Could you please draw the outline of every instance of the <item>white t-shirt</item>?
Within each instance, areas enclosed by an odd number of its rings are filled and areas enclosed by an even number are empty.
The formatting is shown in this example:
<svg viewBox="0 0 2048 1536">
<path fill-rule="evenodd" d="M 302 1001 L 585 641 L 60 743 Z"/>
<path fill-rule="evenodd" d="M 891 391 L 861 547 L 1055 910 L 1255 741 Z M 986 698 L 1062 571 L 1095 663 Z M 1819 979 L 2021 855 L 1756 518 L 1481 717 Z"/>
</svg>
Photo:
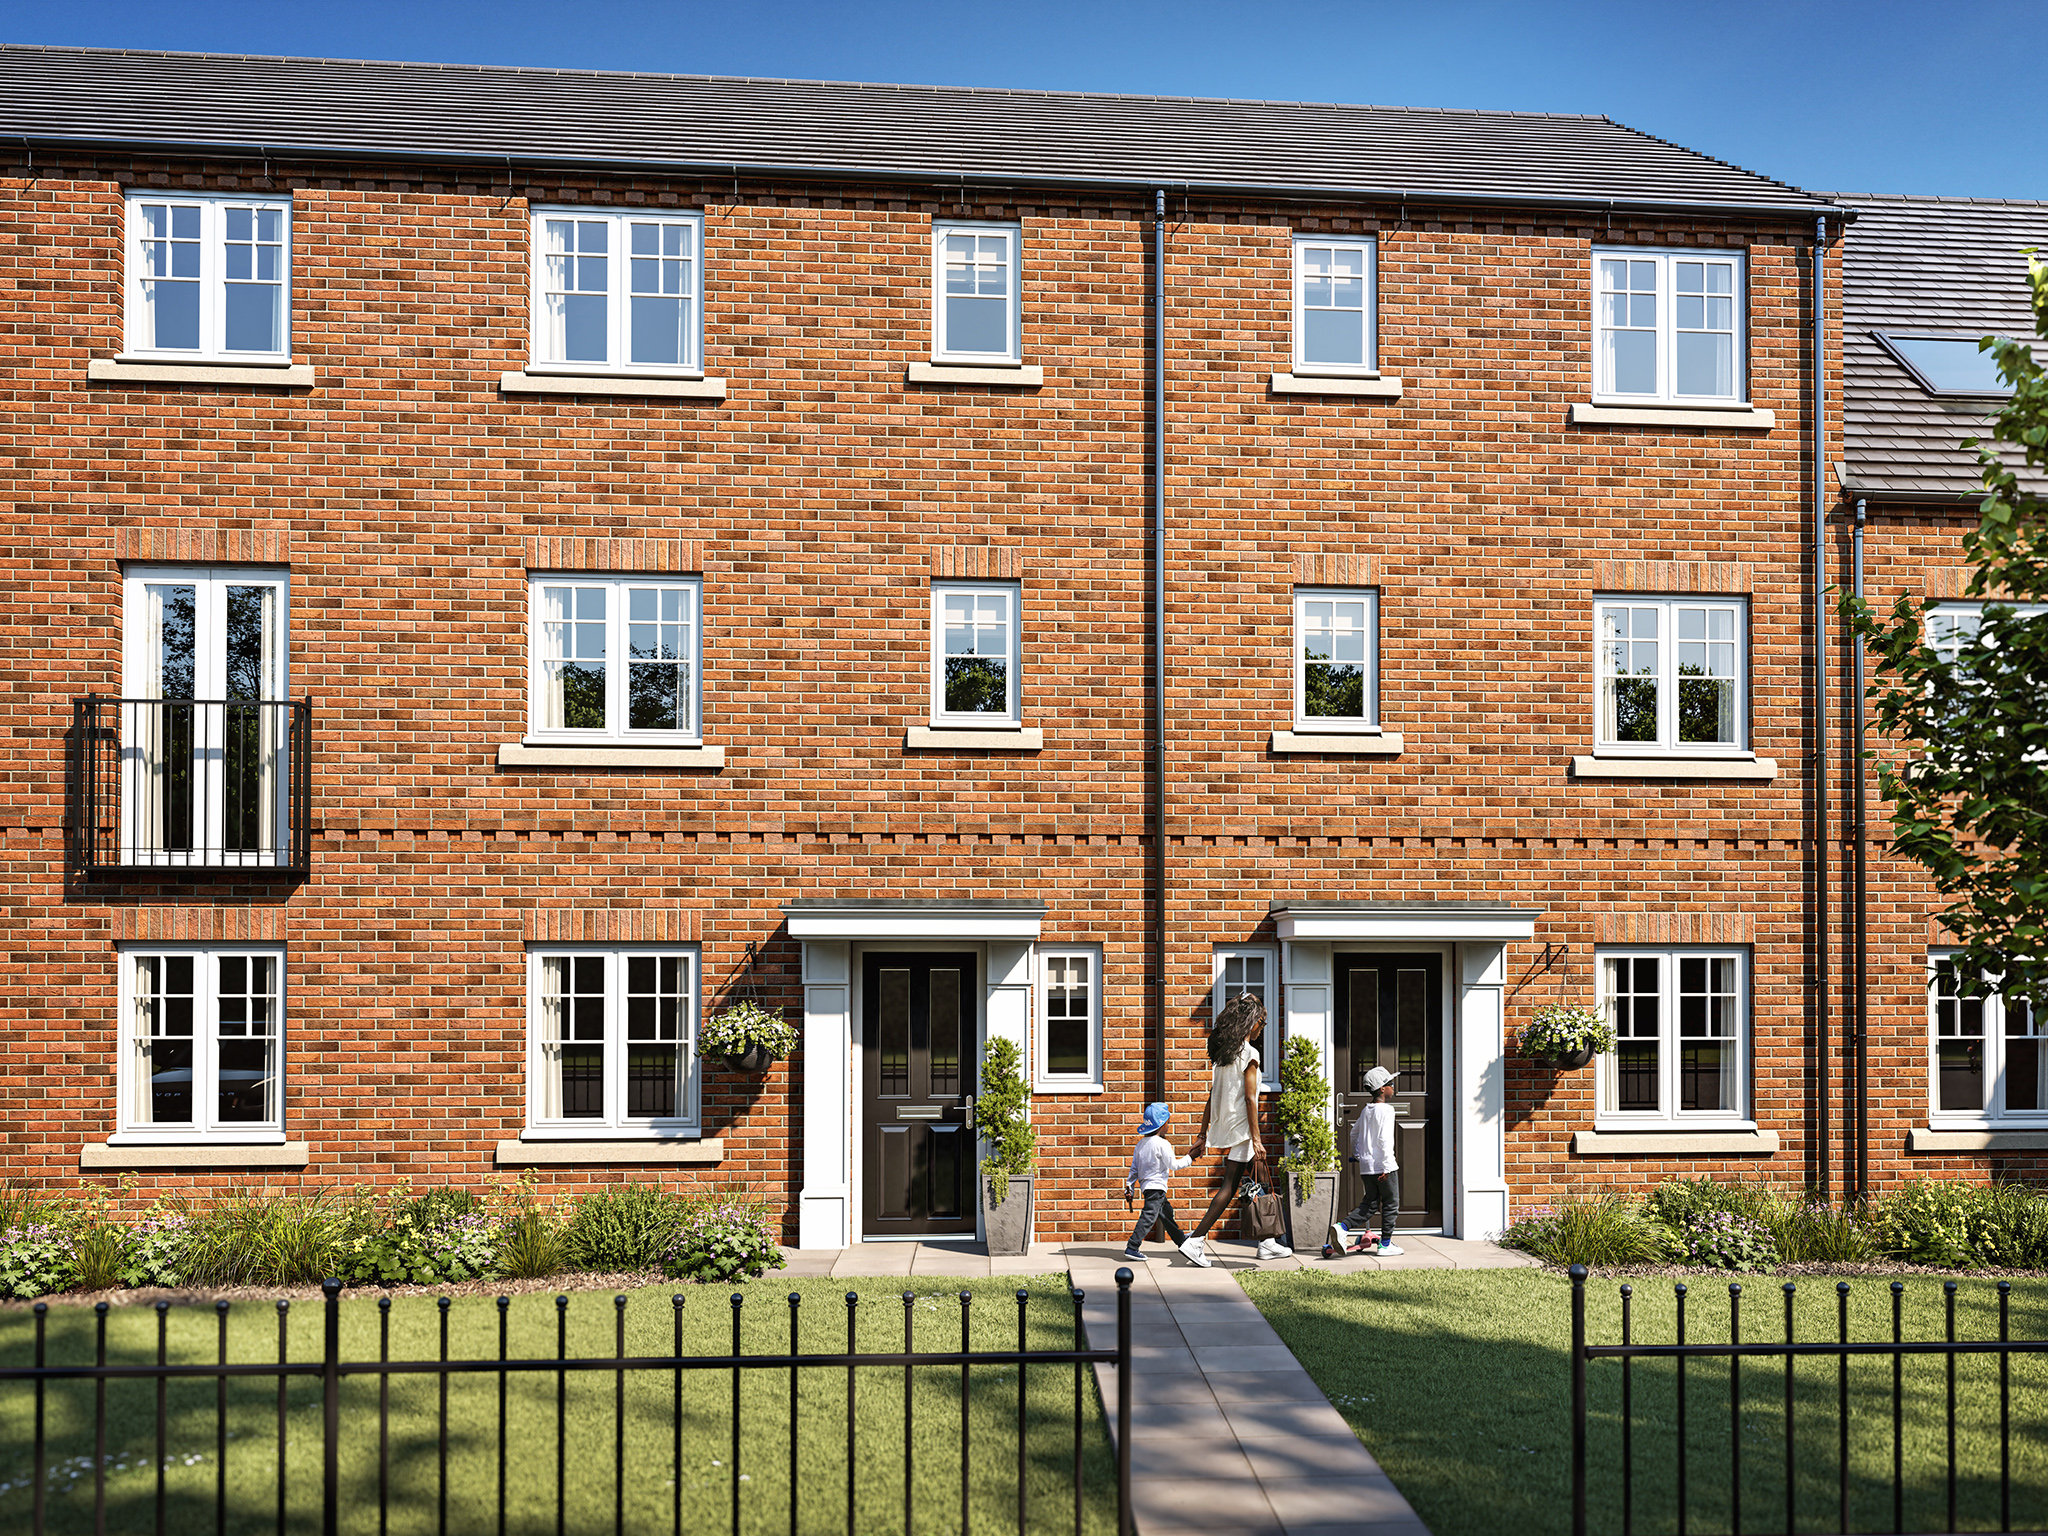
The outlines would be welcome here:
<svg viewBox="0 0 2048 1536">
<path fill-rule="evenodd" d="M 1210 1093 L 1208 1145 L 1226 1148 L 1226 1160 L 1240 1162 L 1251 1160 L 1257 1123 L 1259 1083 L 1256 1069 L 1260 1056 L 1248 1040 L 1233 1063 L 1214 1066 Z M 1253 1069 L 1253 1089 L 1248 1099 L 1243 1078 L 1248 1067 Z"/>
<path fill-rule="evenodd" d="M 1392 1103 L 1374 1101 L 1364 1108 L 1354 1125 L 1351 1154 L 1359 1160 L 1361 1173 L 1371 1176 L 1397 1171 L 1399 1167 L 1395 1154 L 1396 1113 Z"/>
</svg>

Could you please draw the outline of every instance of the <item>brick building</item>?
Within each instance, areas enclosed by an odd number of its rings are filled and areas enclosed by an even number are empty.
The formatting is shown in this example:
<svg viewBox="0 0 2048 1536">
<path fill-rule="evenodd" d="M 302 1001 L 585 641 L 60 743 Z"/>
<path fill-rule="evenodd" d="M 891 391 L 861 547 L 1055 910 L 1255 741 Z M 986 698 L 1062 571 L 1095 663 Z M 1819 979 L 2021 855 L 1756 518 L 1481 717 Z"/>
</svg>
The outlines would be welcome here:
<svg viewBox="0 0 2048 1536">
<path fill-rule="evenodd" d="M 1212 1008 L 1257 989 L 1282 1033 L 1315 1039 L 1342 1096 L 1375 1060 L 1400 1068 L 1412 1221 L 1478 1235 L 1562 1188 L 1704 1171 L 1816 1181 L 1843 1152 L 1822 1121 L 1820 937 L 1842 921 L 1812 852 L 1849 783 L 1817 775 L 1813 521 L 1840 424 L 1833 375 L 1838 206 L 1603 119 L 0 48 L 15 486 L 8 541 L 7 933 L 23 982 L 6 1073 L 5 1175 L 40 1183 L 140 1169 L 147 1186 L 467 1180 L 523 1169 L 564 1187 L 625 1178 L 745 1180 L 784 1211 L 791 1242 L 975 1231 L 966 1113 L 979 1041 L 1003 1033 L 1026 1045 L 1041 1143 L 1039 1236 L 1110 1234 L 1136 1107 L 1164 1092 L 1193 1134 Z M 1512 1053 L 1511 1036 L 1541 1002 L 1611 1000 L 1629 1038 L 1595 1068 L 1555 1072 Z M 788 1009 L 801 1044 L 762 1075 L 695 1058 L 701 1018 L 745 995 Z"/>
</svg>

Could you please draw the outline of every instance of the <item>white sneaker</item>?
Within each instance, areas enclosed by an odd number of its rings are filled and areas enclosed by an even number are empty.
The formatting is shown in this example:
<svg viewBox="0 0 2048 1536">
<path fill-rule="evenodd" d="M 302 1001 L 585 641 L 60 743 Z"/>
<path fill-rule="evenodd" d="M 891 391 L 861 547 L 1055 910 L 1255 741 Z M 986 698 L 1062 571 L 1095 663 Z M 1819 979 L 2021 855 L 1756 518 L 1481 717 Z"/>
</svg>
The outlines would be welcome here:
<svg viewBox="0 0 2048 1536">
<path fill-rule="evenodd" d="M 1261 1260 L 1269 1260 L 1283 1258 L 1292 1256 L 1293 1250 L 1281 1243 L 1278 1239 L 1270 1238 L 1261 1241 L 1257 1250 L 1256 1257 Z"/>
<path fill-rule="evenodd" d="M 1388 1257 L 1401 1255 L 1406 1251 L 1399 1246 L 1390 1243 L 1382 1242 L 1373 1251 L 1378 1257 Z"/>
<path fill-rule="evenodd" d="M 1189 1237 L 1179 1245 L 1182 1252 L 1191 1262 L 1201 1267 L 1212 1267 L 1213 1260 L 1206 1254 L 1203 1239 L 1199 1237 Z"/>
<path fill-rule="evenodd" d="M 1329 1229 L 1328 1244 L 1334 1251 L 1334 1256 L 1342 1257 L 1350 1250 L 1351 1234 L 1347 1226 L 1340 1222 L 1332 1222 Z"/>
</svg>

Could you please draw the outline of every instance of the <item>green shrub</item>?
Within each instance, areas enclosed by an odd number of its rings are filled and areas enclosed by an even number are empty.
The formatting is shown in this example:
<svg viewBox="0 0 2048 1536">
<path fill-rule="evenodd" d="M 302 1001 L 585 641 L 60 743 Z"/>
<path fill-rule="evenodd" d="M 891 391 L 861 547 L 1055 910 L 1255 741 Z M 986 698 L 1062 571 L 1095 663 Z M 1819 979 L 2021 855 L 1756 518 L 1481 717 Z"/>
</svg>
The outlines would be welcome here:
<svg viewBox="0 0 2048 1536">
<path fill-rule="evenodd" d="M 1723 1211 L 1707 1211 L 1686 1218 L 1678 1230 L 1690 1261 L 1705 1267 L 1747 1271 L 1769 1271 L 1779 1263 L 1778 1247 L 1769 1228 L 1755 1219 Z"/>
<path fill-rule="evenodd" d="M 1648 1196 L 1649 1207 L 1658 1218 L 1675 1229 L 1705 1216 L 1719 1214 L 1737 1217 L 1772 1227 L 1782 1217 L 1783 1195 L 1771 1186 L 1755 1180 L 1719 1181 L 1709 1178 L 1669 1180 L 1655 1187 Z"/>
<path fill-rule="evenodd" d="M 1858 1263 L 1874 1258 L 1876 1250 L 1860 1212 L 1816 1199 L 1797 1203 L 1790 1202 L 1774 1232 L 1780 1257 L 1783 1263 Z"/>
<path fill-rule="evenodd" d="M 1979 1192 L 1972 1186 L 1921 1179 L 1872 1203 L 1869 1218 L 1875 1244 L 1883 1254 L 1918 1264 L 1955 1268 L 1974 1267 L 1977 1261 L 1972 1228 Z"/>
<path fill-rule="evenodd" d="M 0 1232 L 0 1297 L 26 1300 L 72 1288 L 77 1283 L 72 1230 L 49 1220 L 12 1226 Z"/>
<path fill-rule="evenodd" d="M 1676 1234 L 1644 1205 L 1625 1195 L 1567 1196 L 1555 1206 L 1536 1210 L 1511 1226 L 1498 1240 L 1505 1246 L 1520 1249 L 1552 1263 L 1607 1267 L 1672 1262 L 1684 1252 Z"/>
<path fill-rule="evenodd" d="M 346 1241 L 356 1233 L 361 1214 L 324 1193 L 257 1194 L 237 1190 L 191 1219 L 186 1228 L 185 1283 L 205 1285 L 285 1285 L 314 1283 L 339 1273 Z"/>
<path fill-rule="evenodd" d="M 1297 1198 L 1305 1202 L 1313 1192 L 1314 1174 L 1339 1167 L 1336 1145 L 1328 1117 L 1331 1087 L 1322 1074 L 1320 1048 L 1312 1038 L 1296 1035 L 1288 1038 L 1283 1049 L 1280 1071 L 1281 1092 L 1277 1106 L 1277 1124 L 1288 1148 L 1280 1161 L 1281 1170 L 1294 1174 Z"/>
<path fill-rule="evenodd" d="M 769 1269 L 784 1267 L 786 1263 L 764 1210 L 756 1204 L 724 1203 L 699 1207 L 686 1218 L 661 1266 L 666 1277 L 713 1284 L 755 1278 Z"/>
<path fill-rule="evenodd" d="M 72 1284 L 85 1291 L 101 1291 L 114 1289 L 123 1285 L 132 1237 L 129 1229 L 112 1220 L 97 1220 L 81 1225 L 72 1236 L 72 1255 L 75 1272 Z"/>
<path fill-rule="evenodd" d="M 622 1272 L 658 1268 L 674 1246 L 686 1220 L 701 1203 L 701 1198 L 667 1191 L 657 1186 L 628 1183 L 582 1195 L 575 1203 L 562 1234 L 562 1253 L 572 1267 L 597 1272 Z"/>
<path fill-rule="evenodd" d="M 482 1210 L 480 1198 L 468 1191 L 442 1186 L 417 1197 L 400 1195 L 379 1209 L 374 1201 L 360 1202 L 376 1211 L 375 1219 L 359 1215 L 355 1231 L 344 1240 L 339 1275 L 347 1284 L 400 1284 L 437 1285 L 495 1276 L 501 1224 L 494 1216 Z"/>
<path fill-rule="evenodd" d="M 120 1280 L 129 1287 L 157 1286 L 174 1287 L 184 1284 L 189 1263 L 190 1213 L 182 1201 L 155 1206 L 130 1232 Z"/>
<path fill-rule="evenodd" d="M 1018 1043 L 999 1035 L 989 1040 L 983 1054 L 975 1116 L 978 1135 L 992 1147 L 982 1164 L 982 1173 L 989 1179 L 989 1203 L 999 1205 L 1008 1192 L 1008 1178 L 1029 1175 L 1035 1163 L 1037 1131 L 1027 1118 L 1028 1096 Z"/>
<path fill-rule="evenodd" d="M 559 1272 L 565 1263 L 563 1233 L 560 1224 L 546 1211 L 536 1208 L 525 1208 L 506 1218 L 500 1229 L 497 1262 L 498 1272 L 508 1278 L 525 1279 L 547 1278 Z"/>
<path fill-rule="evenodd" d="M 2009 1183 L 1977 1188 L 1973 1214 L 1973 1250 L 1982 1264 L 2020 1269 L 2048 1267 L 2048 1201 L 2036 1188 Z"/>
</svg>

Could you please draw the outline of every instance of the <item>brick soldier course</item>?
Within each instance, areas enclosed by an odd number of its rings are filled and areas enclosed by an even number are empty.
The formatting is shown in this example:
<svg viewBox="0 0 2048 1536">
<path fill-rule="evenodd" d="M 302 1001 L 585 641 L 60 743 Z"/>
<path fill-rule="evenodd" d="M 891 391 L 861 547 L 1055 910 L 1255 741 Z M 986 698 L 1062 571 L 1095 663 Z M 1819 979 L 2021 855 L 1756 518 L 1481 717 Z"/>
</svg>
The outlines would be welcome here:
<svg viewBox="0 0 2048 1536">
<path fill-rule="evenodd" d="M 1161 162 L 1131 123 L 1201 105 L 969 92 L 903 94 L 899 110 L 943 141 L 959 112 L 1008 127 L 1016 149 L 951 177 L 830 117 L 871 87 L 778 87 L 760 100 L 823 144 L 748 155 L 554 150 L 545 113 L 582 97 L 598 123 L 647 78 L 391 69 L 365 85 L 343 65 L 1 49 L 0 87 L 38 147 L 9 151 L 4 180 L 17 498 L 3 557 L 10 589 L 6 924 L 22 985 L 0 1173 L 37 1184 L 137 1169 L 143 1189 L 466 1181 L 527 1169 L 530 946 L 670 945 L 699 957 L 701 1014 L 750 991 L 786 1009 L 804 1040 L 762 1079 L 702 1066 L 699 1133 L 531 1167 L 549 1189 L 640 1179 L 745 1182 L 772 1202 L 791 1241 L 837 1248 L 861 1238 L 859 1072 L 818 1052 L 883 927 L 806 939 L 793 902 L 1043 903 L 1028 940 L 953 930 L 987 965 L 988 1022 L 1033 1042 L 1042 949 L 1100 946 L 1100 1091 L 1037 1091 L 1039 1240 L 1108 1239 L 1128 1220 L 1112 1192 L 1155 1064 L 1192 1135 L 1220 945 L 1272 948 L 1275 1012 L 1328 1042 L 1328 954 L 1393 944 L 1395 903 L 1426 903 L 1402 944 L 1444 957 L 1446 1114 L 1455 1117 L 1444 1222 L 1473 1238 L 1566 1189 L 1701 1173 L 1817 1178 L 1812 564 L 1813 237 L 1834 204 L 1596 120 L 1411 113 L 1458 150 L 1392 195 L 1366 121 L 1357 176 L 1285 196 L 1263 140 L 1280 108 L 1211 103 L 1243 188 Z M 290 694 L 313 701 L 310 867 L 304 877 L 81 870 L 72 700 L 123 693 L 123 581 L 157 565 L 288 569 Z M 1593 1000 L 1599 949 L 1703 944 L 1745 954 L 1752 1132 L 1596 1142 L 1595 1072 L 1541 1069 L 1504 1044 L 1540 1002 Z M 121 946 L 214 942 L 283 946 L 286 1151 L 129 1144 L 115 1136 Z M 700 577 L 703 739 L 722 766 L 519 762 L 528 731 L 528 572 Z M 536 207 L 702 212 L 703 371 L 725 394 L 526 393 Z M 124 198 L 149 190 L 290 197 L 290 357 L 311 383 L 164 382 L 117 360 L 124 351 Z M 1728 595 L 1747 602 L 1748 746 L 1775 776 L 1594 777 L 1594 595 Z M 1592 250 L 1609 246 L 1741 254 L 1749 412 L 1592 422 Z M 1016 582 L 1024 744 L 924 746 L 933 581 Z M 1376 588 L 1383 755 L 1275 749 L 1293 725 L 1293 589 Z M 930 367 L 934 219 L 1020 228 L 1022 357 L 1043 382 L 1000 385 Z M 1378 366 L 1399 394 L 1289 392 L 1294 236 L 1374 236 Z M 1151 181 L 1166 192 L 1166 951 L 1157 955 L 1151 755 Z M 240 126 L 167 107 L 118 124 L 119 84 L 230 81 L 255 93 Z M 405 114 L 503 88 L 511 105 L 412 133 Z M 1925 902 L 1883 930 L 1893 970 L 1925 964 Z M 662 132 L 689 139 L 692 92 L 718 107 L 742 82 L 682 82 Z M 1317 948 L 1303 914 L 1320 902 L 1377 908 Z M 1547 183 L 1531 134 L 1581 148 L 1575 183 Z M 1134 162 L 1083 174 L 1067 118 Z M 1481 945 L 1450 903 L 1527 915 Z M 1152 1061 L 1154 977 L 1164 975 L 1164 1063 Z M 307 102 L 340 116 L 317 141 L 296 114 Z"/>
</svg>

